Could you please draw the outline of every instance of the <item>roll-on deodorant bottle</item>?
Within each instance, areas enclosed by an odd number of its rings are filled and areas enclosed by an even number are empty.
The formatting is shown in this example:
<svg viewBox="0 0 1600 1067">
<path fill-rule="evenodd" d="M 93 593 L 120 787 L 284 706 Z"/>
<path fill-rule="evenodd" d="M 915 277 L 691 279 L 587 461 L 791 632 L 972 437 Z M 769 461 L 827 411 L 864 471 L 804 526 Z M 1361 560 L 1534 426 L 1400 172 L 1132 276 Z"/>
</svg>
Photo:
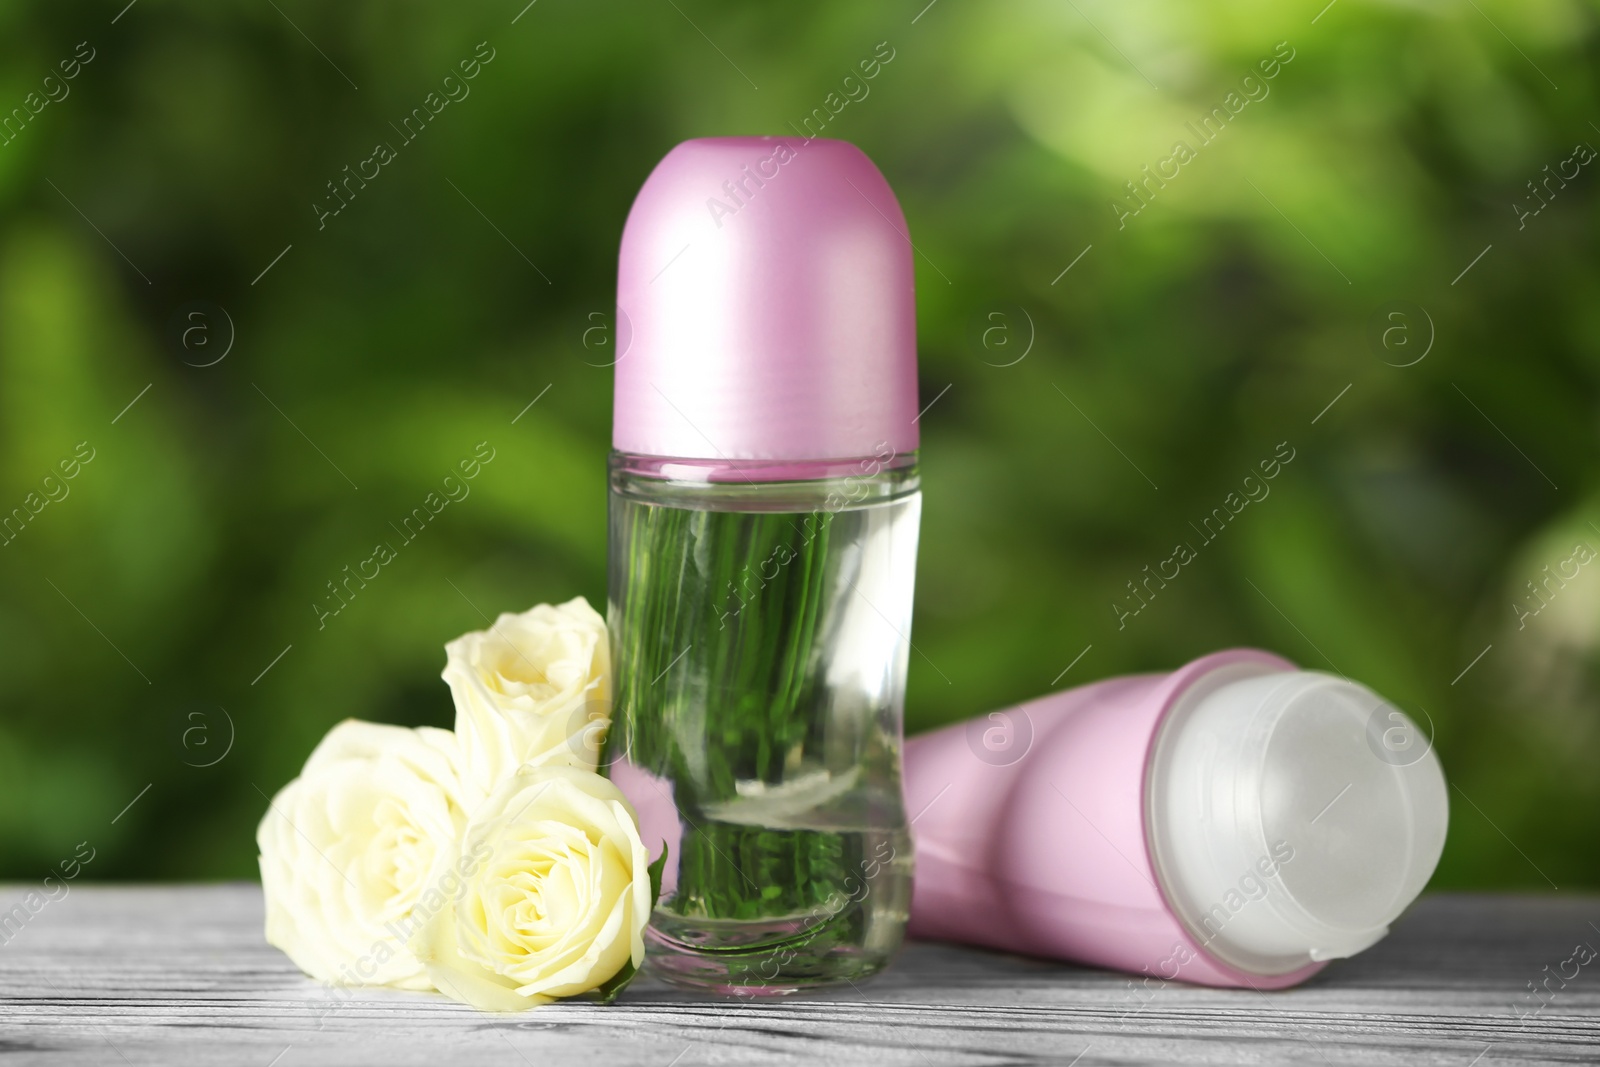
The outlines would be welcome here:
<svg viewBox="0 0 1600 1067">
<path fill-rule="evenodd" d="M 878 168 L 853 144 L 819 139 L 743 137 L 690 140 L 671 150 L 645 182 L 627 219 L 620 254 L 613 452 L 610 467 L 609 602 L 616 698 L 604 767 L 639 810 L 647 846 L 668 849 L 662 895 L 647 935 L 652 970 L 671 982 L 725 992 L 778 992 L 858 978 L 882 968 L 901 941 L 911 896 L 911 847 L 902 799 L 901 734 L 919 517 L 917 399 L 912 253 L 902 212 Z"/>
<path fill-rule="evenodd" d="M 1239 649 L 1203 657 L 1170 674 L 1113 678 L 910 739 L 906 755 L 906 785 L 918 855 L 911 934 L 1101 965 L 1157 978 L 1264 989 L 1287 987 L 1375 943 L 1428 881 L 1441 854 L 1449 815 L 1444 778 L 1428 740 L 1404 714 L 1367 688 L 1343 678 L 1306 671 L 1267 653 Z"/>
</svg>

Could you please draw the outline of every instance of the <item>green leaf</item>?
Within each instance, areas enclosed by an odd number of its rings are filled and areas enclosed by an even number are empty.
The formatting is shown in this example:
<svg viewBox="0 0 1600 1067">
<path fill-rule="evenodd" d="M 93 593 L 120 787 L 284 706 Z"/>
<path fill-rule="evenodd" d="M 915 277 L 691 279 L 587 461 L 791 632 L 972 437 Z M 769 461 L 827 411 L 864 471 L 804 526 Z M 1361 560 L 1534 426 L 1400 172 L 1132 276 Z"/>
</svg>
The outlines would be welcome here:
<svg viewBox="0 0 1600 1067">
<path fill-rule="evenodd" d="M 637 973 L 637 969 L 630 959 L 612 978 L 589 994 L 598 1004 L 607 1005 L 612 1004 Z"/>
<path fill-rule="evenodd" d="M 613 977 L 589 994 L 598 1004 L 607 1005 L 613 1003 L 638 972 L 631 959 Z M 662 854 L 647 868 L 650 882 L 650 896 L 652 907 L 659 901 L 661 885 L 665 863 L 668 857 L 669 847 L 664 842 Z"/>
<path fill-rule="evenodd" d="M 647 868 L 650 882 L 652 909 L 659 901 L 663 874 L 669 851 L 669 845 L 663 841 L 663 850 L 660 856 Z"/>
</svg>

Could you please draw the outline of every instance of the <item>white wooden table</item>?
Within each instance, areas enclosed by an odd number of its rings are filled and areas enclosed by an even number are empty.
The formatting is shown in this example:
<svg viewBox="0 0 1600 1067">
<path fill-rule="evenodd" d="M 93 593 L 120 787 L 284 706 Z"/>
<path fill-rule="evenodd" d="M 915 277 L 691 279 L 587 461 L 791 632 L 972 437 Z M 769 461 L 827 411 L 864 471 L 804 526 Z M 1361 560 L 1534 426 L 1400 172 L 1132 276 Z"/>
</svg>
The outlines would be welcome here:
<svg viewBox="0 0 1600 1067">
<path fill-rule="evenodd" d="M 894 969 L 857 989 L 751 1003 L 709 1000 L 641 979 L 610 1008 L 573 1001 L 514 1016 L 484 1015 L 435 995 L 368 989 L 337 996 L 303 976 L 263 940 L 261 891 L 254 885 L 115 887 L 78 884 L 0 944 L 0 1063 L 207 1064 L 295 1067 L 316 1064 L 539 1065 L 688 1067 L 693 1064 L 868 1063 L 875 1065 L 1188 1063 L 1435 1064 L 1452 1067 L 1600 1063 L 1600 958 L 1566 981 L 1551 976 L 1542 1012 L 1527 987 L 1561 971 L 1580 941 L 1600 950 L 1600 897 L 1431 896 L 1419 903 L 1384 943 L 1295 990 L 1271 994 L 1152 984 L 1147 990 L 1116 974 L 942 945 L 908 944 Z M 8 910 L 30 887 L 0 887 L 0 910 Z"/>
</svg>

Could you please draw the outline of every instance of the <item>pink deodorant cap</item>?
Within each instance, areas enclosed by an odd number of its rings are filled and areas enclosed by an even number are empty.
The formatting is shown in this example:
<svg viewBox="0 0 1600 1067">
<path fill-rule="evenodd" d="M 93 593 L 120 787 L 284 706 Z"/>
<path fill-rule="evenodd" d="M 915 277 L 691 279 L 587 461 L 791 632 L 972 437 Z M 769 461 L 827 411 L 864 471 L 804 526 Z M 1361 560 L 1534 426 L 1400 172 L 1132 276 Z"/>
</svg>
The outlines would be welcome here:
<svg viewBox="0 0 1600 1067">
<path fill-rule="evenodd" d="M 913 253 L 903 212 L 881 173 L 859 148 L 844 141 L 795 137 L 728 137 L 687 140 L 670 151 L 644 183 L 627 218 L 620 249 L 613 445 L 619 452 L 710 461 L 798 463 L 879 455 L 885 445 L 899 455 L 918 448 Z"/>
</svg>

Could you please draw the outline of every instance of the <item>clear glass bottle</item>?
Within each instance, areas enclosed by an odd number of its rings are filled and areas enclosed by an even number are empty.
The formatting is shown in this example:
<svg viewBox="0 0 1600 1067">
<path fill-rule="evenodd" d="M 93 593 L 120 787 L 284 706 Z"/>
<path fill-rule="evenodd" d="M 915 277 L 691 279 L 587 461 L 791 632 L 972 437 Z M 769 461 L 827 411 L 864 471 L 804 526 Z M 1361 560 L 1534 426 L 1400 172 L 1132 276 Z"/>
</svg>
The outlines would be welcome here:
<svg viewBox="0 0 1600 1067">
<path fill-rule="evenodd" d="M 774 481 L 771 465 L 675 461 L 615 453 L 611 464 L 609 617 L 615 678 L 613 717 L 604 761 L 654 826 L 674 818 L 664 888 L 648 934 L 652 970 L 671 981 L 723 991 L 779 992 L 866 976 L 882 968 L 899 946 L 908 917 L 912 861 L 901 783 L 902 718 L 920 504 L 915 458 L 884 450 L 856 461 L 789 467 Z"/>
<path fill-rule="evenodd" d="M 690 140 L 669 151 L 642 186 L 624 226 L 619 257 L 609 561 L 613 707 L 603 766 L 636 809 L 645 846 L 669 856 L 647 937 L 650 968 L 671 982 L 728 993 L 782 992 L 865 977 L 886 965 L 900 942 L 908 917 L 912 860 L 901 782 L 902 717 L 920 504 L 916 464 L 919 416 L 912 253 L 903 213 L 884 176 L 854 144 L 819 138 L 737 137 Z"/>
</svg>

